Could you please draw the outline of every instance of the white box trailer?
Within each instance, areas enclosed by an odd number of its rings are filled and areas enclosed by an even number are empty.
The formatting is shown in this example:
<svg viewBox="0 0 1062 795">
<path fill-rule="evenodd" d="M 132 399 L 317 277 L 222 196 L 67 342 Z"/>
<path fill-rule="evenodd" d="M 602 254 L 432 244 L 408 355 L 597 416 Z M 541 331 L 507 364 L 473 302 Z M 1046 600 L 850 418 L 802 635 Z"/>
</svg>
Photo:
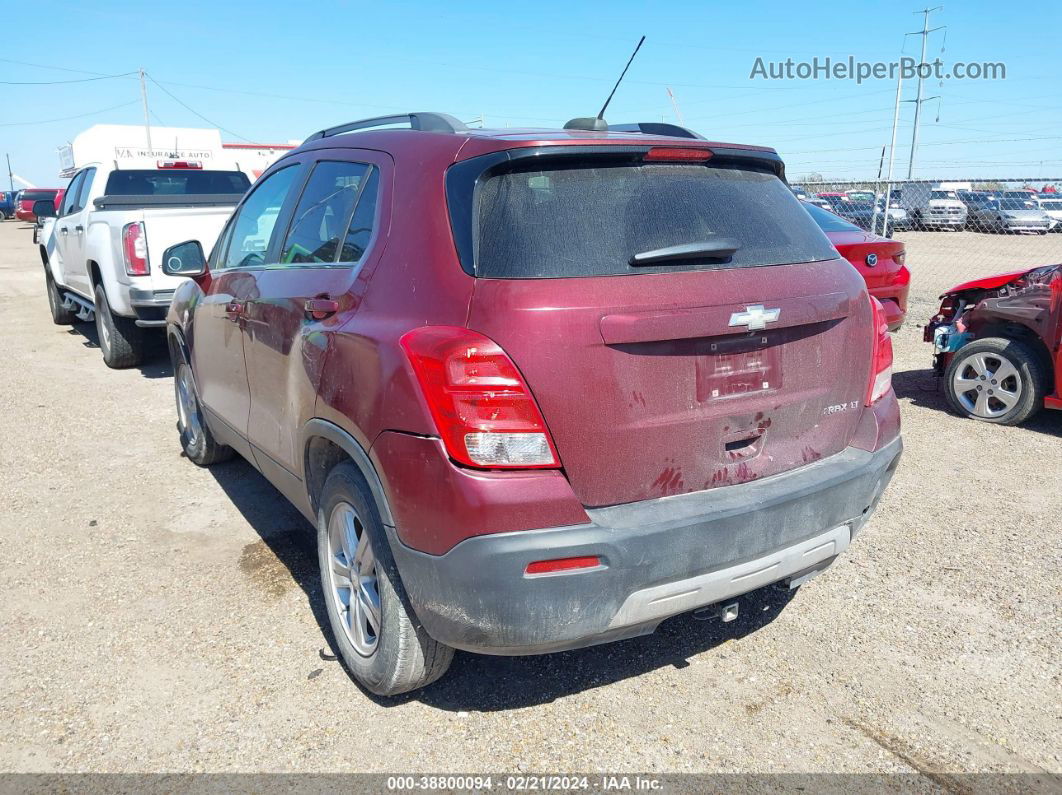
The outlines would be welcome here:
<svg viewBox="0 0 1062 795">
<path fill-rule="evenodd" d="M 118 168 L 154 168 L 158 161 L 169 160 L 196 161 L 201 163 L 205 169 L 245 171 L 252 180 L 255 176 L 250 167 L 240 163 L 239 151 L 225 148 L 219 130 L 213 129 L 162 127 L 150 126 L 150 144 L 145 126 L 97 124 L 81 132 L 69 143 L 59 147 L 60 177 L 69 178 L 85 165 L 92 163 L 114 164 Z"/>
</svg>

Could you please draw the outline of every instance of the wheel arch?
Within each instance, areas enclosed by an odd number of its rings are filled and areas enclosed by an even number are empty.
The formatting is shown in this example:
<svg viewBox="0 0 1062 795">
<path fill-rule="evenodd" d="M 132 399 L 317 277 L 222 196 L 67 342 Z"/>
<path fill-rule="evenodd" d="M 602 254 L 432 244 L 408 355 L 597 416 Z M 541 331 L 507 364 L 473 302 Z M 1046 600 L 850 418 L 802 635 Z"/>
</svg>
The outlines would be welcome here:
<svg viewBox="0 0 1062 795">
<path fill-rule="evenodd" d="M 338 425 L 319 418 L 313 418 L 303 427 L 302 446 L 304 453 L 304 481 L 308 502 L 314 514 L 318 511 L 320 494 L 328 474 L 335 465 L 347 460 L 351 461 L 363 476 L 378 507 L 383 524 L 394 528 L 394 521 L 382 482 L 366 450 L 357 439 Z"/>
<path fill-rule="evenodd" d="M 166 330 L 167 347 L 170 353 L 172 363 L 176 368 L 177 358 L 178 354 L 182 355 L 186 361 L 191 362 L 190 353 L 188 345 L 183 332 L 179 327 L 171 323 L 167 325 Z"/>
<path fill-rule="evenodd" d="M 1001 338 L 1018 342 L 1030 349 L 1038 358 L 1048 379 L 1053 381 L 1054 373 L 1054 361 L 1050 351 L 1039 334 L 1033 329 L 1020 323 L 1012 321 L 986 324 L 977 328 L 976 333 L 976 340 L 992 338 Z"/>
</svg>

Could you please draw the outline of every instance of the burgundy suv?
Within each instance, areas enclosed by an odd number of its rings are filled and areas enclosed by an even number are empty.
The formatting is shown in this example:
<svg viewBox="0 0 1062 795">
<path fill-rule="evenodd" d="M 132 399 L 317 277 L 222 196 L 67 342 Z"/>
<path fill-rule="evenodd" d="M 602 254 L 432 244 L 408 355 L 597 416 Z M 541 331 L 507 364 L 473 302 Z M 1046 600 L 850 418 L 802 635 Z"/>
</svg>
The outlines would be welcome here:
<svg viewBox="0 0 1062 795">
<path fill-rule="evenodd" d="M 479 130 L 443 114 L 420 113 L 353 123 L 318 133 L 275 163 L 245 196 L 208 258 L 195 240 L 170 248 L 163 257 L 166 271 L 193 277 L 177 290 L 168 318 L 181 442 L 191 461 L 206 466 L 238 451 L 316 525 L 322 584 L 337 648 L 356 678 L 374 693 L 395 695 L 441 677 L 456 649 L 506 655 L 554 652 L 648 633 L 669 616 L 734 599 L 773 582 L 795 587 L 830 564 L 863 526 L 899 461 L 899 409 L 890 385 L 892 352 L 883 312 L 857 271 L 840 256 L 784 183 L 783 163 L 771 149 L 712 143 L 685 129 L 653 123 L 607 127 L 601 119 L 572 120 L 564 130 Z"/>
</svg>

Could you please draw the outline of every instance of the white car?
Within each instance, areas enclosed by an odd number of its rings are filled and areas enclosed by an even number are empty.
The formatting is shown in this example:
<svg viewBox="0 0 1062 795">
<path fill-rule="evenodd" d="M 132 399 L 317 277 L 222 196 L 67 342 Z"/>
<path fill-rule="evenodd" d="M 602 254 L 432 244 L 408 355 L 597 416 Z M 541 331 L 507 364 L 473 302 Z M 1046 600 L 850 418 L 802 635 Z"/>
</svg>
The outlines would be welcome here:
<svg viewBox="0 0 1062 795">
<path fill-rule="evenodd" d="M 39 248 L 45 271 L 50 310 L 56 325 L 95 318 L 104 363 L 113 368 L 133 367 L 143 361 L 144 329 L 155 327 L 163 329 L 172 294 L 183 278 L 162 273 L 161 253 L 174 244 L 194 238 L 210 248 L 250 183 L 246 175 L 238 170 L 204 170 L 201 163 L 189 161 L 158 161 L 154 168 L 118 168 L 116 164 L 88 164 L 73 176 L 60 207 L 55 208 L 40 232 Z"/>
<path fill-rule="evenodd" d="M 1062 231 L 1062 194 L 1054 195 L 1048 194 L 1037 197 L 1035 201 L 1040 209 L 1047 215 L 1050 220 L 1050 225 L 1049 230 L 1055 232 Z"/>
</svg>

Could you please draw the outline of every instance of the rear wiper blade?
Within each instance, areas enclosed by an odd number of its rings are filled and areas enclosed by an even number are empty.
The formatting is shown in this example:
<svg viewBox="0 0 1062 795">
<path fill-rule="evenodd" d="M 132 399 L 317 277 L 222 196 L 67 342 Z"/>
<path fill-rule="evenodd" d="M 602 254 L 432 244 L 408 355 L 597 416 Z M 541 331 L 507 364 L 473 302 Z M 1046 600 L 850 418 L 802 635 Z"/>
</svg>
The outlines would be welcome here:
<svg viewBox="0 0 1062 795">
<path fill-rule="evenodd" d="M 700 241 L 661 248 L 638 253 L 631 256 L 629 260 L 629 266 L 645 266 L 668 261 L 698 259 L 728 259 L 741 248 L 741 244 L 732 239 L 721 238 L 710 241 Z"/>
</svg>

